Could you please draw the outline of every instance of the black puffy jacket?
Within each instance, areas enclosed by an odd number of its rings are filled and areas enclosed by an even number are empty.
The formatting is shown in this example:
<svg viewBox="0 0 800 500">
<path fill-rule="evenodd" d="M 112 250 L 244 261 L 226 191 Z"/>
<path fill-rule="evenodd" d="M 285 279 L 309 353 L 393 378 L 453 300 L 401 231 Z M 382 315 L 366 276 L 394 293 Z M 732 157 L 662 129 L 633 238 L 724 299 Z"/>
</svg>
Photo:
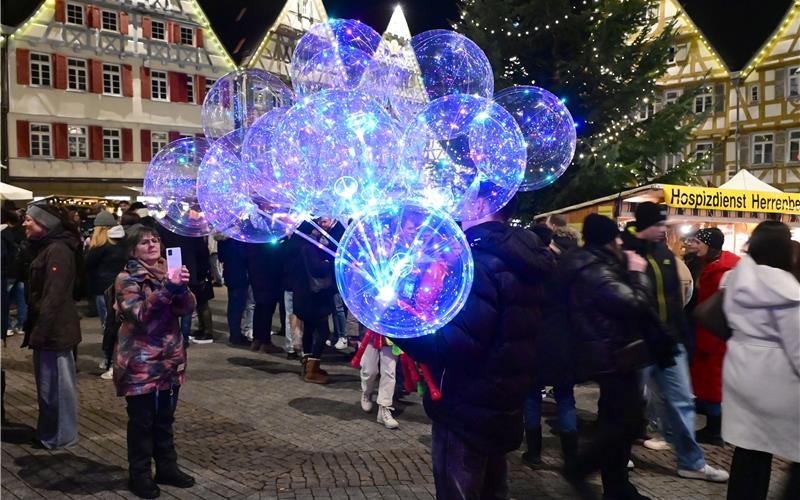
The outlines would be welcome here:
<svg viewBox="0 0 800 500">
<path fill-rule="evenodd" d="M 101 246 L 89 249 L 86 254 L 84 260 L 84 265 L 87 276 L 88 294 L 93 297 L 104 294 L 105 290 L 114 284 L 116 277 L 125 267 L 129 259 L 126 247 L 122 241 L 115 244 L 107 243 Z"/>
<path fill-rule="evenodd" d="M 564 257 L 561 268 L 563 283 L 566 288 L 573 343 L 576 374 L 579 381 L 606 374 L 618 373 L 618 354 L 621 349 L 637 340 L 645 340 L 648 345 L 660 335 L 656 318 L 651 306 L 651 285 L 647 274 L 628 271 L 622 260 L 606 248 L 589 246 L 574 250 Z"/>
<path fill-rule="evenodd" d="M 442 399 L 434 403 L 427 394 L 424 401 L 426 410 L 431 419 L 444 424 L 475 449 L 492 454 L 509 452 L 519 447 L 523 433 L 522 403 L 533 385 L 535 372 L 534 361 L 535 339 L 539 326 L 545 277 L 553 270 L 554 262 L 551 252 L 541 246 L 539 238 L 528 230 L 509 227 L 499 222 L 488 222 L 468 229 L 465 233 L 471 247 L 475 271 L 474 280 L 465 306 L 452 321 L 435 334 L 412 339 L 396 339 L 396 343 L 414 359 L 429 364 L 442 392 Z"/>
</svg>

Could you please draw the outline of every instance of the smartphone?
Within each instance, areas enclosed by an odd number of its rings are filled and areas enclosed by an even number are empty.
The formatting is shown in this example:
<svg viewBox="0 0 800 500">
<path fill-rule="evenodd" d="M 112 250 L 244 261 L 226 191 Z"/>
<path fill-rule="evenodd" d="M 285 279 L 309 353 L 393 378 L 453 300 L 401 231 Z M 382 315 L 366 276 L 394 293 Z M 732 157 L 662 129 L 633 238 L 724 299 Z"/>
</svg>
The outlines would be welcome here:
<svg viewBox="0 0 800 500">
<path fill-rule="evenodd" d="M 180 247 L 166 248 L 167 262 L 167 274 L 169 277 L 173 276 L 177 273 L 179 276 L 182 266 L 182 256 Z"/>
</svg>

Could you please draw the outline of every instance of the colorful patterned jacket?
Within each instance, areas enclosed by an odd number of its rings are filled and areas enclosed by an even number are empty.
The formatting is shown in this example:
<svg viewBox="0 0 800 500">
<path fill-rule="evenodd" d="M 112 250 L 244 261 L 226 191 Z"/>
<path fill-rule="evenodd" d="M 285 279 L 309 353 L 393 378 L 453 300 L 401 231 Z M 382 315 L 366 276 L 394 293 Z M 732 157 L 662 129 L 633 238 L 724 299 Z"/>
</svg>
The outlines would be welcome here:
<svg viewBox="0 0 800 500">
<path fill-rule="evenodd" d="M 196 304 L 194 296 L 186 286 L 178 287 L 168 282 L 165 277 L 166 266 L 163 258 L 155 266 L 149 267 L 139 260 L 130 260 L 124 271 L 117 276 L 115 283 L 116 298 L 115 309 L 120 318 L 121 324 L 114 362 L 114 380 L 118 396 L 131 396 L 145 394 L 158 390 L 163 390 L 185 383 L 186 353 L 179 325 L 179 318 L 193 310 Z"/>
</svg>

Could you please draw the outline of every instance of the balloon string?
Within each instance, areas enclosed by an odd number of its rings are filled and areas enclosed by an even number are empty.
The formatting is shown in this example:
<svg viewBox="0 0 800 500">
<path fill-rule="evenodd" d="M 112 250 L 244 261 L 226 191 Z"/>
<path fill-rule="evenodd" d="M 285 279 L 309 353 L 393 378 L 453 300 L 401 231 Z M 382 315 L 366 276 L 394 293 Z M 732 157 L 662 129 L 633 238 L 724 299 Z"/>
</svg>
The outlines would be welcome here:
<svg viewBox="0 0 800 500">
<path fill-rule="evenodd" d="M 337 252 L 335 252 L 310 236 L 306 234 L 301 231 L 295 230 L 294 234 L 301 237 L 312 244 L 316 246 L 330 255 L 335 258 L 337 257 Z"/>
<path fill-rule="evenodd" d="M 339 242 L 335 239 L 324 229 L 320 226 L 313 220 L 313 219 L 309 218 L 305 220 L 316 229 L 324 236 L 330 241 L 338 248 L 340 247 Z"/>
</svg>

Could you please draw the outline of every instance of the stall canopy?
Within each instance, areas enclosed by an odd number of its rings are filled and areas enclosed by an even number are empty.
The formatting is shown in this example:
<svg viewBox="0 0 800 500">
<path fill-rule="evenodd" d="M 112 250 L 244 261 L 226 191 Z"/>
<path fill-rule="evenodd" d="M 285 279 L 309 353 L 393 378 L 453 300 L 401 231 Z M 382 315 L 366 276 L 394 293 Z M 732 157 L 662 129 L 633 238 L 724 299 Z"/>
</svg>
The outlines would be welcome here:
<svg viewBox="0 0 800 500">
<path fill-rule="evenodd" d="M 767 192 L 780 193 L 781 191 L 773 186 L 762 181 L 746 170 L 742 170 L 727 182 L 721 185 L 718 189 Z"/>
<path fill-rule="evenodd" d="M 31 191 L 27 190 L 8 184 L 4 183 L 0 183 L 0 200 L 29 200 L 33 198 L 33 194 Z"/>
</svg>

